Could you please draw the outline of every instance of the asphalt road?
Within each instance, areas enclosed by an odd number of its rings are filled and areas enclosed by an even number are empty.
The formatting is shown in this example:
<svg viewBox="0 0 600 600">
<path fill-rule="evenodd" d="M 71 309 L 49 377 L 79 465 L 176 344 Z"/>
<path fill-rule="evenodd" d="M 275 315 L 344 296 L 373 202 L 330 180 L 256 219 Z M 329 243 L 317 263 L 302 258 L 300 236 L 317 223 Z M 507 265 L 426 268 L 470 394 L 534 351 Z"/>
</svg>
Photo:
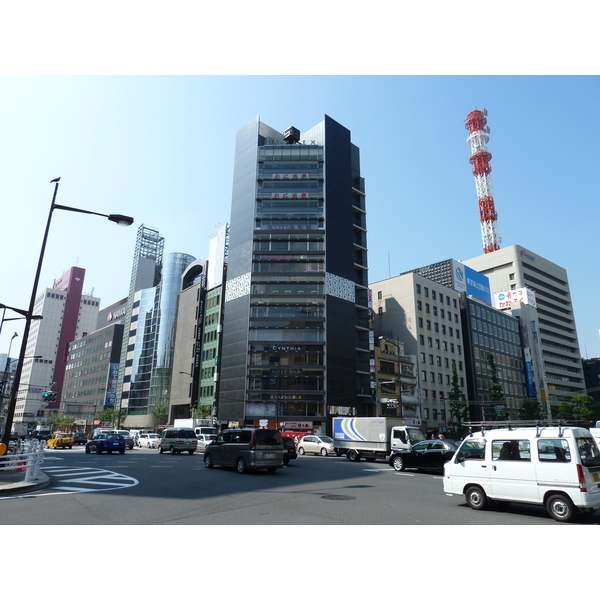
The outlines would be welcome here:
<svg viewBox="0 0 600 600">
<path fill-rule="evenodd" d="M 512 504 L 496 509 L 478 512 L 468 508 L 461 497 L 448 497 L 443 492 L 441 475 L 411 471 L 397 473 L 384 463 L 350 462 L 343 458 L 308 456 L 300 457 L 274 474 L 258 471 L 240 475 L 234 469 L 204 467 L 202 453 L 179 455 L 159 454 L 156 450 L 136 448 L 124 454 L 85 454 L 82 446 L 70 449 L 48 451 L 42 470 L 51 477 L 51 487 L 23 496 L 0 498 L 0 524 L 14 525 L 389 525 L 551 525 L 570 527 L 578 525 L 557 523 L 549 517 L 542 507 Z M 600 513 L 580 519 L 580 525 L 600 524 Z"/>
</svg>

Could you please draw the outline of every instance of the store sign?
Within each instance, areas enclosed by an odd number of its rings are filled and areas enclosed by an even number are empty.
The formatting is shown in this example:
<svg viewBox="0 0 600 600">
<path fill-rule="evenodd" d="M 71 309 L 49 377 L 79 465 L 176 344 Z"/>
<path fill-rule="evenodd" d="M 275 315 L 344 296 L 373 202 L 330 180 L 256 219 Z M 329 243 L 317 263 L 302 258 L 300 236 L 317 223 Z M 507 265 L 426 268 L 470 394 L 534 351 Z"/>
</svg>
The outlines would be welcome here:
<svg viewBox="0 0 600 600">
<path fill-rule="evenodd" d="M 495 306 L 499 309 L 506 309 L 511 307 L 515 304 L 528 304 L 535 308 L 537 307 L 535 293 L 531 290 L 527 288 L 521 288 L 513 290 L 495 293 Z"/>
<path fill-rule="evenodd" d="M 309 173 L 292 173 L 290 174 L 286 173 L 278 174 L 272 174 L 272 180 L 306 180 L 310 179 Z"/>
</svg>

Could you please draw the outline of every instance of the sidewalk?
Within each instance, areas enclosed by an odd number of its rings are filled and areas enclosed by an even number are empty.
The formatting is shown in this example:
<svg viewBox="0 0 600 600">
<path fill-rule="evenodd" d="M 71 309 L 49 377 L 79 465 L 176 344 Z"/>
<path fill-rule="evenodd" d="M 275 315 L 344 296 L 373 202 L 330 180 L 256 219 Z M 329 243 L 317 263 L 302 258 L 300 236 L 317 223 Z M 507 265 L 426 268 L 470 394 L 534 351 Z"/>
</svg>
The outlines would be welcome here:
<svg viewBox="0 0 600 600">
<path fill-rule="evenodd" d="M 0 471 L 0 497 L 4 496 L 19 495 L 26 494 L 30 492 L 50 486 L 50 478 L 40 470 L 37 479 L 25 483 L 25 471 L 21 472 L 7 471 Z"/>
</svg>

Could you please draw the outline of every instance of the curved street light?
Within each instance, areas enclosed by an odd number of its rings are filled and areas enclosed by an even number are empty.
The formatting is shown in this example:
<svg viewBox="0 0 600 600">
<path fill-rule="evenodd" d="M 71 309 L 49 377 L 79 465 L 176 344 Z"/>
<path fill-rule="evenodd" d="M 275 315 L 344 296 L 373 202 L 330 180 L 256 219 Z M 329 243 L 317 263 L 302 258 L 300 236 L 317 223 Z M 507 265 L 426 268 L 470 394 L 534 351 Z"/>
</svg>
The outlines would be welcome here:
<svg viewBox="0 0 600 600">
<path fill-rule="evenodd" d="M 124 226 L 129 226 L 134 222 L 133 218 L 121 215 L 111 214 L 108 215 L 104 214 L 57 204 L 55 203 L 60 177 L 49 182 L 55 184 L 54 192 L 43 239 L 36 272 L 32 289 L 29 307 L 27 311 L 16 311 L 25 316 L 25 323 L 18 366 L 15 374 L 14 383 L 9 402 L 3 435 L 0 441 L 0 449 L 3 446 L 8 447 L 16 406 L 17 396 L 31 323 L 34 317 L 33 313 L 43 260 L 51 222 L 52 216 L 55 209 L 65 210 L 87 214 L 91 214 L 105 217 L 109 220 Z"/>
</svg>

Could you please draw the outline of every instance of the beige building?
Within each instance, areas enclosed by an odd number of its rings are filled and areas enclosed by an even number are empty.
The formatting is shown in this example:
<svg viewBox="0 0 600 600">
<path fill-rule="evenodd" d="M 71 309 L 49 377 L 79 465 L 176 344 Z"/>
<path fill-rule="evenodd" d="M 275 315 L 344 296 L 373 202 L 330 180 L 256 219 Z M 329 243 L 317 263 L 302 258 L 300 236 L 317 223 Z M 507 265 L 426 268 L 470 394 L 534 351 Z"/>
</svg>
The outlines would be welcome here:
<svg viewBox="0 0 600 600">
<path fill-rule="evenodd" d="M 403 344 L 406 356 L 415 355 L 418 382 L 415 396 L 423 402 L 419 405 L 423 426 L 432 429 L 443 429 L 450 416 L 449 396 L 452 388 L 452 364 L 456 363 L 462 391 L 467 395 L 465 380 L 465 360 L 459 299 L 460 293 L 415 273 L 408 273 L 370 284 L 373 302 L 375 336 L 381 335 L 388 339 L 397 340 Z"/>
</svg>

